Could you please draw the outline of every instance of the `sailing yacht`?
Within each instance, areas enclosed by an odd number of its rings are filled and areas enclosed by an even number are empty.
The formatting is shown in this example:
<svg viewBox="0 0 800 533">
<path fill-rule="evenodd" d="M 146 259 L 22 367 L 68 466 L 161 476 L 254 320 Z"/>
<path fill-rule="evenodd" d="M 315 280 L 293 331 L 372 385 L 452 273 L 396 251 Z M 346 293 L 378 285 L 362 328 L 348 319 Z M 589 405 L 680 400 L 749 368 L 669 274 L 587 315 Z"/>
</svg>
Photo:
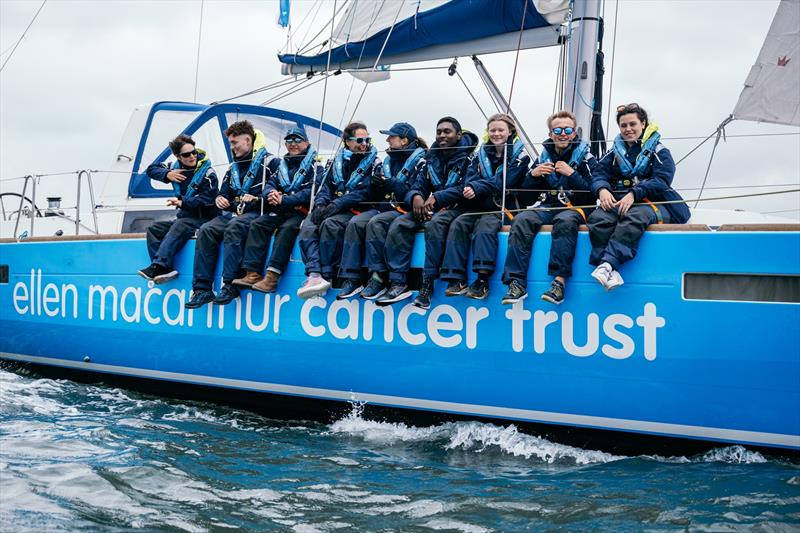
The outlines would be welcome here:
<svg viewBox="0 0 800 533">
<path fill-rule="evenodd" d="M 0 241 L 0 323 L 6 333 L 0 340 L 0 359 L 53 374 L 109 380 L 166 393 L 232 402 L 280 416 L 326 416 L 354 401 L 381 412 L 485 419 L 520 424 L 543 436 L 616 450 L 637 450 L 644 446 L 706 447 L 711 443 L 737 443 L 790 452 L 800 452 L 800 227 L 753 214 L 695 212 L 690 224 L 653 226 L 642 241 L 638 258 L 625 269 L 626 286 L 609 294 L 591 280 L 589 265 L 577 260 L 569 301 L 557 308 L 529 299 L 506 308 L 496 299 L 479 302 L 445 300 L 438 285 L 429 311 L 412 306 L 378 307 L 366 300 L 298 299 L 294 292 L 304 276 L 298 249 L 275 294 L 246 293 L 229 306 L 187 310 L 189 275 L 167 285 L 144 285 L 132 267 L 147 261 L 142 229 L 168 214 L 157 206 L 172 190 L 151 182 L 142 171 L 150 163 L 171 160 L 159 139 L 178 124 L 210 151 L 213 161 L 229 161 L 229 148 L 222 132 L 230 122 L 247 117 L 274 142 L 290 127 L 302 127 L 323 154 L 336 151 L 339 129 L 323 120 L 278 109 L 232 103 L 209 105 L 161 102 L 134 112 L 112 171 L 129 175 L 129 181 L 85 174 L 77 189 L 92 195 L 92 205 L 125 205 L 121 211 L 84 213 L 68 221 L 77 235 L 54 236 L 53 228 L 66 226 L 58 209 L 19 211 L 11 238 Z M 370 80 L 384 79 L 394 65 L 438 59 L 470 58 L 499 111 L 515 112 L 479 57 L 485 54 L 548 46 L 562 46 L 564 67 L 560 104 L 576 114 L 581 135 L 599 153 L 606 145 L 601 119 L 601 12 L 599 1 L 534 0 L 514 1 L 424 0 L 413 2 L 351 2 L 330 25 L 330 33 L 314 54 L 282 54 L 279 58 L 285 74 L 328 79 L 343 70 Z M 800 1 L 783 0 L 732 118 L 800 125 L 797 89 Z M 536 239 L 527 290 L 539 294 L 550 284 L 545 269 L 550 236 L 547 229 Z M 193 242 L 177 257 L 177 271 L 192 272 Z M 425 243 L 419 234 L 411 267 L 421 268 Z M 516 116 L 527 152 L 534 158 L 538 149 Z M 588 234 L 580 234 L 577 258 L 589 256 Z M 501 233 L 498 261 L 504 261 L 507 233 Z M 33 178 L 21 195 L 36 197 Z M 96 201 L 93 188 L 99 181 L 104 195 Z M 499 272 L 489 282 L 499 286 Z"/>
</svg>

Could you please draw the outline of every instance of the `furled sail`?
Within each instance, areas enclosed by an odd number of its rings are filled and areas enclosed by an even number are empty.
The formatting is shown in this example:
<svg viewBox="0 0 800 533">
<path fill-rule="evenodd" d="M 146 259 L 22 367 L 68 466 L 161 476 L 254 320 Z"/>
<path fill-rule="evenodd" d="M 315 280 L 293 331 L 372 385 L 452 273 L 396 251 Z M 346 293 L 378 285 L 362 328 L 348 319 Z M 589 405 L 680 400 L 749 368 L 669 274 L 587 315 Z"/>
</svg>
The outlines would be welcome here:
<svg viewBox="0 0 800 533">
<path fill-rule="evenodd" d="M 334 30 L 330 45 L 315 55 L 286 54 L 279 56 L 285 74 L 325 70 L 330 56 L 330 69 L 372 68 L 374 64 L 386 65 L 507 51 L 557 45 L 560 37 L 559 25 L 566 19 L 570 0 L 397 0 L 393 1 L 351 0 L 352 1 Z"/>
<path fill-rule="evenodd" d="M 800 126 L 800 0 L 782 0 L 779 6 L 756 62 L 751 69 L 733 113 L 736 119 Z"/>
</svg>

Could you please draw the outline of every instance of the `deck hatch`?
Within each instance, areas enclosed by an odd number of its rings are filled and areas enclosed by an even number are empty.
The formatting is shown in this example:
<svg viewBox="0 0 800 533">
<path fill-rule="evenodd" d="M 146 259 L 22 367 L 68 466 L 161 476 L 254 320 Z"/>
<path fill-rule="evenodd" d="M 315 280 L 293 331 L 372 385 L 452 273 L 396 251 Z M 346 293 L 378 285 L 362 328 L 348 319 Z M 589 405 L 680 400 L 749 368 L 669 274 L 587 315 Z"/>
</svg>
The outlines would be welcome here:
<svg viewBox="0 0 800 533">
<path fill-rule="evenodd" d="M 750 302 L 793 303 L 800 303 L 800 275 L 744 274 L 716 273 L 685 273 L 683 277 L 683 298 L 689 300 L 704 300 Z"/>
</svg>

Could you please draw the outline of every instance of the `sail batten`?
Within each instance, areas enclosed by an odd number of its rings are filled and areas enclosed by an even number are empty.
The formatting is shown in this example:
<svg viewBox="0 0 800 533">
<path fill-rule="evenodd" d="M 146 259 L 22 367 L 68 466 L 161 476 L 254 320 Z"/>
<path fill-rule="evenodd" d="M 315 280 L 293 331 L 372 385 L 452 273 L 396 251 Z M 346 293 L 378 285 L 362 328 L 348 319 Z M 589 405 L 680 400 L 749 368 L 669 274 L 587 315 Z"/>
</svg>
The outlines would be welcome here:
<svg viewBox="0 0 800 533">
<path fill-rule="evenodd" d="M 315 55 L 280 55 L 279 59 L 285 66 L 284 73 L 296 73 L 310 70 L 317 71 L 326 69 L 329 53 L 331 69 L 356 68 L 449 58 L 484 53 L 492 53 L 524 48 L 534 48 L 559 44 L 559 25 L 565 18 L 569 4 L 568 0 L 527 0 L 527 4 L 518 0 L 422 0 L 399 2 L 360 2 L 355 0 L 335 29 L 331 50 L 326 49 Z"/>
<path fill-rule="evenodd" d="M 756 62 L 749 72 L 742 91 L 733 113 L 736 119 L 788 125 L 800 126 L 800 37 L 800 0 L 782 0 L 776 13 Z"/>
</svg>

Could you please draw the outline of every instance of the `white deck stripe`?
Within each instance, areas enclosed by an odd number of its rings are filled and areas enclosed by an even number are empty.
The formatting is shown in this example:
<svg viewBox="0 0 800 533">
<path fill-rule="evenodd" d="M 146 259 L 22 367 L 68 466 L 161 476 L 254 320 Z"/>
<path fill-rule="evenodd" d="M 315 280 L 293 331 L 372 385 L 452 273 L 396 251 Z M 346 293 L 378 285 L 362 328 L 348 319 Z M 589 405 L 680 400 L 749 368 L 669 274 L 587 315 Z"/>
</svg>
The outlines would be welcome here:
<svg viewBox="0 0 800 533">
<path fill-rule="evenodd" d="M 74 361 L 46 357 L 0 352 L 0 358 L 84 370 L 216 386 L 345 401 L 361 401 L 390 406 L 415 408 L 501 418 L 507 418 L 533 422 L 546 422 L 596 428 L 650 433 L 670 436 L 703 438 L 715 440 L 768 445 L 800 449 L 800 435 L 792 435 L 729 429 L 571 414 L 449 402 L 306 387 L 207 376 Z"/>
</svg>

